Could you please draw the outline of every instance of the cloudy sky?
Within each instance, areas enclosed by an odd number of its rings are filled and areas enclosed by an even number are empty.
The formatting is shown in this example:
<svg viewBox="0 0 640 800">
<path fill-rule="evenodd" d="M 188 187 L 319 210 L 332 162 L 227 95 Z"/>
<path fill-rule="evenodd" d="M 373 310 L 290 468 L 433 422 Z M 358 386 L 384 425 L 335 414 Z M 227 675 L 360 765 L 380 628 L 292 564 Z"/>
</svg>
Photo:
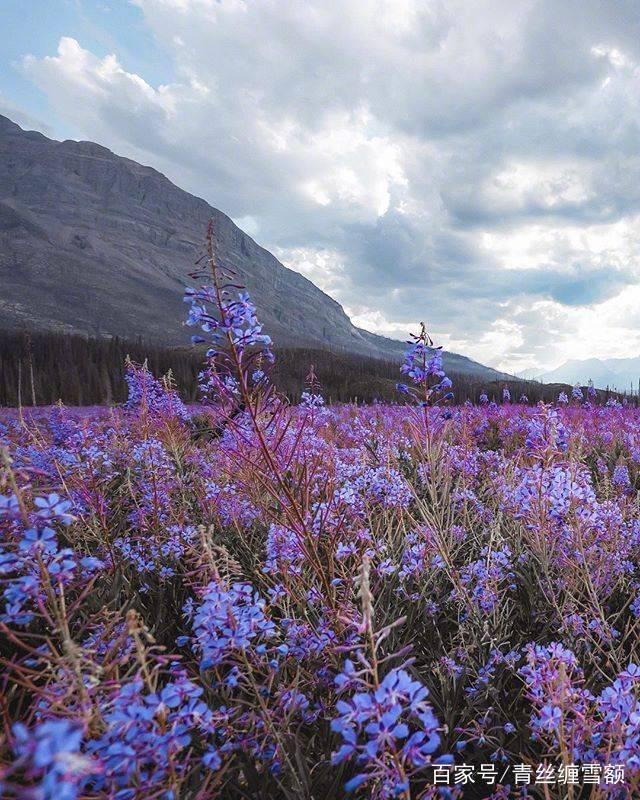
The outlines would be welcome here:
<svg viewBox="0 0 640 800">
<path fill-rule="evenodd" d="M 0 112 L 56 138 L 91 139 L 164 172 L 173 181 L 229 214 L 255 239 L 339 300 L 358 325 L 402 339 L 422 318 L 444 346 L 508 371 L 556 366 L 566 359 L 640 355 L 640 8 L 634 0 L 146 0 L 2 0 Z"/>
</svg>

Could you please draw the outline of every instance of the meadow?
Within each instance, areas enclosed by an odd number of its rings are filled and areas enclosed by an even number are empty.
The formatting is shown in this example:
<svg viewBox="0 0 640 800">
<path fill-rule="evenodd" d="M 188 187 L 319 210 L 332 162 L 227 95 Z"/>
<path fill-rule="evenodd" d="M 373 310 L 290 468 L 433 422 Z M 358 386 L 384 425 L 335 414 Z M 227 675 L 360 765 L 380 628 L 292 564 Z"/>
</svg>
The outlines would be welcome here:
<svg viewBox="0 0 640 800">
<path fill-rule="evenodd" d="M 216 265 L 210 251 L 208 284 L 189 293 L 189 320 L 210 348 L 200 381 L 207 403 L 185 406 L 172 386 L 133 362 L 127 367 L 128 401 L 117 408 L 0 410 L 0 638 L 1 672 L 0 795 L 48 800 L 186 798 L 452 798 L 459 797 L 620 798 L 640 796 L 640 508 L 640 412 L 578 388 L 554 404 L 529 405 L 525 399 L 455 405 L 455 391 L 425 330 L 414 338 L 403 363 L 398 405 L 327 405 L 313 371 L 298 406 L 288 405 L 268 380 L 273 351 L 252 303 Z"/>
</svg>

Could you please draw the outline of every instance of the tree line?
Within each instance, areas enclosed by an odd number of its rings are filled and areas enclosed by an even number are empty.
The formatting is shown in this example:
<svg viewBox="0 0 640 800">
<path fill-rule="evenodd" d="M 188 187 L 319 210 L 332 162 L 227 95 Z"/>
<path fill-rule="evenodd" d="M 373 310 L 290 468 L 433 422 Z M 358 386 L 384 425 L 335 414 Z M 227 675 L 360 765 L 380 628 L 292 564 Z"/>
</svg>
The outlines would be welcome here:
<svg viewBox="0 0 640 800">
<path fill-rule="evenodd" d="M 0 406 L 50 405 L 60 401 L 68 405 L 90 405 L 117 404 L 126 400 L 125 365 L 127 357 L 138 363 L 147 361 L 149 369 L 158 377 L 171 371 L 176 388 L 185 402 L 196 402 L 199 396 L 197 379 L 205 354 L 197 348 L 170 348 L 157 346 L 139 339 L 97 338 L 61 333 L 0 332 Z M 294 403 L 298 400 L 312 365 L 327 402 L 386 402 L 401 401 L 395 386 L 400 377 L 398 363 L 358 355 L 303 348 L 281 348 L 276 350 L 276 363 L 273 373 L 274 384 Z M 477 401 L 483 392 L 499 403 L 504 387 L 508 387 L 515 402 L 525 393 L 531 403 L 555 401 L 560 391 L 571 391 L 563 384 L 548 385 L 527 381 L 486 382 L 467 375 L 451 375 L 456 402 Z"/>
</svg>

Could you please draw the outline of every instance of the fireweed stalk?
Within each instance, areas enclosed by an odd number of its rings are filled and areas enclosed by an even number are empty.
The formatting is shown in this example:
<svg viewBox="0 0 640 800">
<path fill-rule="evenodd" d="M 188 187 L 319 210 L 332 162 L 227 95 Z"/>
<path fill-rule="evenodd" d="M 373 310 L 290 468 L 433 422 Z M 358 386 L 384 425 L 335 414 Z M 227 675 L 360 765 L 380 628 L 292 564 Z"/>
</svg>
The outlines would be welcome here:
<svg viewBox="0 0 640 800">
<path fill-rule="evenodd" d="M 431 765 L 432 755 L 440 746 L 439 724 L 427 700 L 428 690 L 418 681 L 412 679 L 407 670 L 414 659 L 405 660 L 400 666 L 390 668 L 383 679 L 382 672 L 391 660 L 400 660 L 411 651 L 410 645 L 381 659 L 379 650 L 392 631 L 406 621 L 399 619 L 377 632 L 374 628 L 374 605 L 370 584 L 370 562 L 365 557 L 356 583 L 362 605 L 361 631 L 367 644 L 354 650 L 354 660 L 347 658 L 342 672 L 334 679 L 340 694 L 351 694 L 337 703 L 338 716 L 331 723 L 331 728 L 342 736 L 342 745 L 332 758 L 335 765 L 347 760 L 356 760 L 361 771 L 344 785 L 347 792 L 366 787 L 369 797 L 393 797 L 410 798 L 410 777 Z M 432 763 L 453 763 L 451 756 L 442 756 Z"/>
<path fill-rule="evenodd" d="M 280 467 L 277 451 L 281 438 L 272 436 L 278 421 L 285 413 L 285 403 L 276 393 L 265 372 L 273 363 L 272 342 L 257 319 L 255 307 L 243 287 L 231 281 L 235 278 L 231 271 L 220 266 L 216 256 L 213 227 L 210 223 L 207 235 L 206 264 L 212 284 L 196 290 L 186 290 L 185 301 L 191 304 L 188 325 L 197 325 L 209 336 L 208 367 L 203 374 L 203 387 L 219 399 L 225 412 L 220 424 L 239 430 L 238 419 L 248 414 L 267 468 L 268 476 L 262 481 L 264 489 L 272 495 L 275 502 L 282 504 L 292 532 L 313 568 L 328 597 L 333 598 L 333 590 L 320 559 L 314 536 L 309 528 L 305 508 L 296 498 Z M 206 341 L 204 337 L 194 336 L 194 344 Z M 191 274 L 194 279 L 203 277 L 202 271 Z"/>
<path fill-rule="evenodd" d="M 411 347 L 407 350 L 401 369 L 402 374 L 410 378 L 414 385 L 413 389 L 409 388 L 406 384 L 398 383 L 397 388 L 402 394 L 412 399 L 422 410 L 422 418 L 424 426 L 427 451 L 432 447 L 432 438 L 429 408 L 453 401 L 452 382 L 446 375 L 443 366 L 442 348 L 435 346 L 433 341 L 427 332 L 425 323 L 421 322 L 420 334 L 411 334 Z"/>
</svg>

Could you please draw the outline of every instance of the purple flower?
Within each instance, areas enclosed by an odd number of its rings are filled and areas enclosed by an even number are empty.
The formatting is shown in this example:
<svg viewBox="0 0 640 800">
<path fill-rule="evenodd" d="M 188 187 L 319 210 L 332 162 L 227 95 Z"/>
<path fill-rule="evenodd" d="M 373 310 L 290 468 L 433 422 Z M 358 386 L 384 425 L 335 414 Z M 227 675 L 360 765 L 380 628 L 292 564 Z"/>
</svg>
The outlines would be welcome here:
<svg viewBox="0 0 640 800">
<path fill-rule="evenodd" d="M 436 348 L 426 330 L 424 323 L 422 322 L 420 335 L 411 335 L 414 341 L 406 352 L 403 364 L 400 369 L 401 373 L 411 379 L 415 385 L 421 389 L 421 394 L 424 398 L 419 403 L 424 406 L 434 403 L 438 395 L 444 392 L 452 387 L 452 381 L 446 376 L 443 366 L 443 356 L 440 348 Z M 402 394 L 411 395 L 411 390 L 403 383 L 399 383 L 395 386 Z"/>
<path fill-rule="evenodd" d="M 20 508 L 18 500 L 15 495 L 0 495 L 0 521 L 3 517 L 10 519 L 17 519 L 20 515 Z"/>
<path fill-rule="evenodd" d="M 540 728 L 547 730 L 556 730 L 558 727 L 562 719 L 562 713 L 561 709 L 546 703 L 540 710 L 538 724 Z"/>
<path fill-rule="evenodd" d="M 65 719 L 63 720 L 48 720 L 30 730 L 21 723 L 14 725 L 15 753 L 19 764 L 25 771 L 30 781 L 38 787 L 40 797 L 44 800 L 76 800 L 89 776 L 98 772 L 99 764 L 80 752 L 83 738 L 82 727 Z"/>
<path fill-rule="evenodd" d="M 37 515 L 43 519 L 49 521 L 57 521 L 66 525 L 70 524 L 74 518 L 71 514 L 67 513 L 73 504 L 66 500 L 62 500 L 57 494 L 53 493 L 45 497 L 36 497 L 33 502 L 38 509 Z"/>
<path fill-rule="evenodd" d="M 203 602 L 196 611 L 193 622 L 195 648 L 201 655 L 200 669 L 205 670 L 223 663 L 231 658 L 236 651 L 243 651 L 261 641 L 270 639 L 276 634 L 275 625 L 266 615 L 266 603 L 253 589 L 249 583 L 235 583 L 228 589 L 224 589 L 213 581 L 208 586 L 203 596 Z"/>
<path fill-rule="evenodd" d="M 404 669 L 392 669 L 375 690 L 356 691 L 346 700 L 338 700 L 336 706 L 337 716 L 331 721 L 331 729 L 342 737 L 342 744 L 333 757 L 334 765 L 356 758 L 362 770 L 353 780 L 356 787 L 367 781 L 386 786 L 404 786 L 409 774 L 430 764 L 432 754 L 439 748 L 438 722 L 427 700 L 428 690 L 418 681 L 414 680 Z M 367 671 L 357 672 L 352 661 L 347 660 L 342 674 L 337 676 L 336 684 L 340 691 L 367 685 L 364 676 Z"/>
</svg>

